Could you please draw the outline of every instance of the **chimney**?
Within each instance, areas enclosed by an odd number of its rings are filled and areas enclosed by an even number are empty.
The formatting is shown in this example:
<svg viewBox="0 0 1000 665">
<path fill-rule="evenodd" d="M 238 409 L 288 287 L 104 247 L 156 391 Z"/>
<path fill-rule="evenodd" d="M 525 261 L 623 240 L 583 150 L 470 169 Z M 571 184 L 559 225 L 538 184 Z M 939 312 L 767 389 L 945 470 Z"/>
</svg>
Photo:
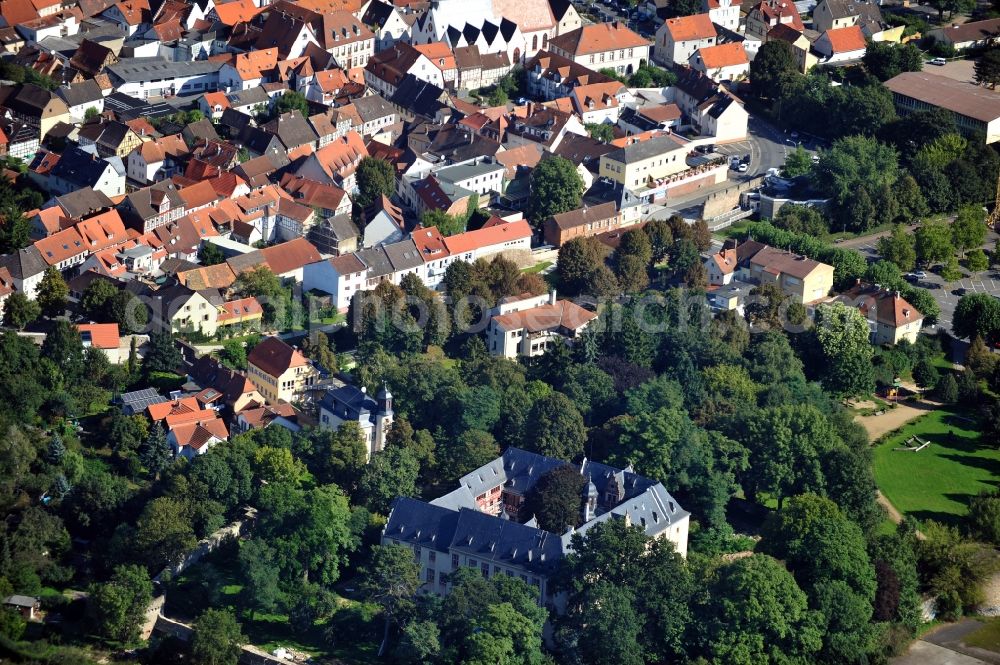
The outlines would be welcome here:
<svg viewBox="0 0 1000 665">
<path fill-rule="evenodd" d="M 549 293 L 549 304 L 554 305 L 557 301 L 557 293 L 556 289 L 552 289 Z"/>
</svg>

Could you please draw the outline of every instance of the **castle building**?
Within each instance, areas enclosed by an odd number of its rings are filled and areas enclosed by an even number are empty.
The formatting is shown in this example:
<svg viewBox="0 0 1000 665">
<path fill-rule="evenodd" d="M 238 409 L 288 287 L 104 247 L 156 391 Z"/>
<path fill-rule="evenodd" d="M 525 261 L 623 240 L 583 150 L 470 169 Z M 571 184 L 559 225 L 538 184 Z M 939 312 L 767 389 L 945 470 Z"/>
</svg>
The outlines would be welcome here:
<svg viewBox="0 0 1000 665">
<path fill-rule="evenodd" d="M 462 477 L 458 488 L 428 503 L 404 496 L 396 499 L 382 534 L 381 543 L 411 547 L 421 567 L 422 592 L 446 595 L 449 591 L 449 575 L 460 567 L 476 568 L 486 577 L 503 574 L 520 579 L 538 588 L 539 602 L 559 611 L 562 601 L 548 584 L 562 557 L 571 550 L 573 533 L 583 533 L 601 522 L 618 518 L 643 529 L 648 537 L 669 539 L 682 556 L 686 556 L 690 513 L 684 510 L 660 482 L 636 474 L 632 468 L 619 469 L 584 459 L 580 465 L 571 465 L 588 480 L 581 494 L 581 522 L 558 534 L 539 528 L 533 516 L 524 514 L 524 499 L 536 482 L 549 471 L 570 463 L 511 447 L 502 456 Z"/>
</svg>

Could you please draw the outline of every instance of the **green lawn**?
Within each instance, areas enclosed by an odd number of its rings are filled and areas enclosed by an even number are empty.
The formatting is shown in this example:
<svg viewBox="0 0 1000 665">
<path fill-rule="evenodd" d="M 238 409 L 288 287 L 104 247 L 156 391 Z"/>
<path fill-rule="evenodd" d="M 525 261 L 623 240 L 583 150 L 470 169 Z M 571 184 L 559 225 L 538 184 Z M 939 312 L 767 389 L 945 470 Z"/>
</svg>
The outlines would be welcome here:
<svg viewBox="0 0 1000 665">
<path fill-rule="evenodd" d="M 878 485 L 887 498 L 902 512 L 921 520 L 932 519 L 950 523 L 966 513 L 969 499 L 984 490 L 994 490 L 1000 477 L 1000 451 L 981 444 L 973 423 L 946 409 L 938 409 L 903 427 L 898 434 L 888 437 L 874 450 L 874 470 Z M 919 452 L 893 451 L 894 447 L 904 446 L 912 435 L 932 444 Z"/>
<path fill-rule="evenodd" d="M 748 230 L 751 220 L 746 219 L 744 220 L 740 220 L 714 233 L 712 235 L 721 240 L 732 238 L 744 238 Z"/>
<path fill-rule="evenodd" d="M 553 265 L 553 261 L 543 261 L 531 267 L 522 269 L 521 272 L 527 274 L 539 273 Z"/>
<path fill-rule="evenodd" d="M 980 648 L 995 652 L 1000 651 L 1000 620 L 996 619 L 990 619 L 983 626 L 965 637 L 963 641 L 966 645 Z"/>
</svg>

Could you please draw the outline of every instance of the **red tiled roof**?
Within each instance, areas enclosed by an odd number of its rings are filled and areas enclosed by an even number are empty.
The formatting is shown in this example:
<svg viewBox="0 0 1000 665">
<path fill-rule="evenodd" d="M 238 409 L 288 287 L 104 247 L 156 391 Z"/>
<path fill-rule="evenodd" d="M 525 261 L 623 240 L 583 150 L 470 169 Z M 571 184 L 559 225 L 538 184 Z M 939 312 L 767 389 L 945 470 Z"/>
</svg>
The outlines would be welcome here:
<svg viewBox="0 0 1000 665">
<path fill-rule="evenodd" d="M 445 238 L 446 247 L 453 254 L 460 254 L 489 246 L 500 245 L 504 243 L 531 237 L 531 228 L 525 219 L 510 223 L 466 232 Z"/>
<path fill-rule="evenodd" d="M 506 331 L 525 329 L 531 333 L 562 328 L 576 330 L 596 318 L 597 314 L 586 309 L 568 300 L 560 300 L 553 304 L 545 304 L 540 306 L 506 314 L 494 316 L 492 320 Z"/>
<path fill-rule="evenodd" d="M 833 54 L 852 52 L 866 49 L 866 42 L 864 34 L 860 26 L 855 25 L 846 27 L 828 30 L 825 34 L 831 45 Z"/>
<path fill-rule="evenodd" d="M 675 42 L 687 41 L 711 38 L 717 35 L 715 28 L 707 13 L 668 19 L 665 23 L 666 29 Z"/>
<path fill-rule="evenodd" d="M 301 352 L 276 337 L 267 337 L 255 346 L 248 356 L 248 362 L 266 374 L 273 377 L 279 377 L 291 368 L 308 365 L 309 361 Z"/>
<path fill-rule="evenodd" d="M 82 338 L 85 342 L 89 341 L 92 346 L 101 349 L 115 349 L 119 348 L 120 342 L 118 323 L 105 323 L 103 324 L 81 324 L 77 326 Z"/>
</svg>

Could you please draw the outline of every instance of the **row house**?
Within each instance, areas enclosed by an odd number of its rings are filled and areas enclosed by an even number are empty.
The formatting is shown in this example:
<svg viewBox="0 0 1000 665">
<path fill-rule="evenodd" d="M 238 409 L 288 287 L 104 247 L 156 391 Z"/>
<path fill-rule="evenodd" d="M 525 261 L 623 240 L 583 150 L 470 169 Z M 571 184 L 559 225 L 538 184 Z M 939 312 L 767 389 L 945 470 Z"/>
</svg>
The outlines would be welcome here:
<svg viewBox="0 0 1000 665">
<path fill-rule="evenodd" d="M 461 90 L 471 90 L 493 86 L 511 70 L 511 62 L 506 52 L 486 53 L 481 53 L 477 45 L 454 48 L 457 76 L 456 89 Z"/>
<path fill-rule="evenodd" d="M 140 189 L 127 195 L 121 205 L 122 214 L 128 225 L 145 234 L 159 227 L 163 226 L 184 216 L 185 212 L 184 203 L 175 184 L 167 179 L 151 186 Z"/>
<path fill-rule="evenodd" d="M 513 254 L 530 252 L 532 232 L 528 222 L 522 220 L 462 233 L 444 238 L 435 228 L 415 230 L 410 239 L 397 243 L 374 247 L 320 261 L 306 266 L 303 275 L 304 290 L 329 294 L 339 311 L 346 311 L 355 292 L 374 289 L 379 282 L 387 280 L 397 284 L 407 272 L 415 274 L 430 288 L 437 288 L 449 264 L 456 260 L 470 262 L 500 254 Z"/>
</svg>

